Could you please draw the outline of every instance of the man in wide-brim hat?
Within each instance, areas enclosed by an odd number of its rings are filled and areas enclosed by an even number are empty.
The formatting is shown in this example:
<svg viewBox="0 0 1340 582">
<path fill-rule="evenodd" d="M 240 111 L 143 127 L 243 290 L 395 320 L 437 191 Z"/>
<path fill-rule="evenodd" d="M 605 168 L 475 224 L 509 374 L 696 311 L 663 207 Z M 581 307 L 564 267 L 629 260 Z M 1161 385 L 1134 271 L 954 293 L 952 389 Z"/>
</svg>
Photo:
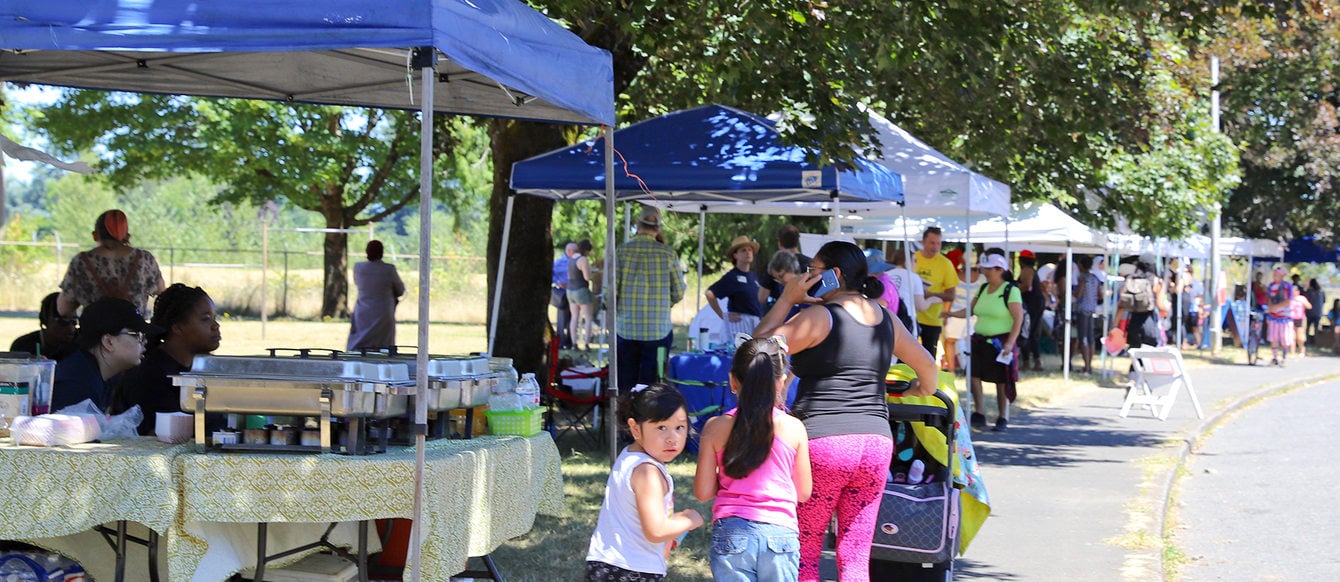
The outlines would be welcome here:
<svg viewBox="0 0 1340 582">
<path fill-rule="evenodd" d="M 757 325 L 762 315 L 761 287 L 751 268 L 754 258 L 760 247 L 759 243 L 752 240 L 747 236 L 743 235 L 734 238 L 726 254 L 727 258 L 732 262 L 733 268 L 706 290 L 705 295 L 709 306 L 723 319 L 722 338 L 731 338 L 741 332 L 750 334 Z M 727 298 L 727 305 L 724 313 L 718 298 Z"/>
</svg>

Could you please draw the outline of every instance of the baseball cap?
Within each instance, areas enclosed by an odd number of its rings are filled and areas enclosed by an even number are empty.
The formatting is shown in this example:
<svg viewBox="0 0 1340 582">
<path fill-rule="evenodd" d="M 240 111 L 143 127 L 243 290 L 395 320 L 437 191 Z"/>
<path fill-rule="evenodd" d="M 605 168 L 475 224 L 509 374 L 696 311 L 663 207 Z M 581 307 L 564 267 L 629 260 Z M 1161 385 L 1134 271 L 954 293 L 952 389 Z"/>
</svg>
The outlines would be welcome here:
<svg viewBox="0 0 1340 582">
<path fill-rule="evenodd" d="M 658 229 L 661 228 L 661 220 L 660 211 L 656 207 L 644 205 L 637 219 L 639 224 Z"/>
<path fill-rule="evenodd" d="M 984 269 L 991 268 L 999 268 L 1005 270 L 1009 269 L 1006 259 L 1003 256 L 995 254 L 985 254 L 979 263 L 979 267 Z"/>
<path fill-rule="evenodd" d="M 1019 252 L 1019 256 L 1025 258 L 1033 258 L 1035 257 L 1034 253 L 1030 250 L 1025 249 Z"/>
<path fill-rule="evenodd" d="M 134 304 L 124 299 L 109 297 L 104 297 L 85 307 L 80 316 L 80 328 L 77 338 L 78 345 L 83 349 L 88 349 L 97 343 L 103 335 L 116 334 L 125 328 L 151 336 L 163 334 L 163 328 L 147 322 Z"/>
<path fill-rule="evenodd" d="M 888 271 L 893 268 L 892 264 L 885 262 L 882 250 L 873 248 L 864 250 L 869 275 L 874 276 Z"/>
</svg>

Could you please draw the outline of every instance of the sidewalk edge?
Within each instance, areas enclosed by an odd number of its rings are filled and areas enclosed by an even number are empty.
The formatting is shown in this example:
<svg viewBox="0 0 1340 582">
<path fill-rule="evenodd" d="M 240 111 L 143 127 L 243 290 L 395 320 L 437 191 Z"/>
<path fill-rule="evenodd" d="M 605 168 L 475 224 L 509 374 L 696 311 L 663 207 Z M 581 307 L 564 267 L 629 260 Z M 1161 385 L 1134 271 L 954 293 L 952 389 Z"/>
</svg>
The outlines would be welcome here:
<svg viewBox="0 0 1340 582">
<path fill-rule="evenodd" d="M 1162 500 L 1157 515 L 1156 531 L 1159 531 L 1160 545 L 1159 550 L 1160 580 L 1167 580 L 1166 543 L 1170 532 L 1167 531 L 1168 517 L 1171 509 L 1172 493 L 1176 487 L 1182 471 L 1191 452 L 1199 447 L 1202 441 L 1230 416 L 1265 399 L 1320 383 L 1340 378 L 1340 373 L 1326 373 L 1278 384 L 1264 386 L 1240 397 L 1202 421 L 1178 440 L 1177 461 L 1164 477 L 1161 489 Z"/>
</svg>

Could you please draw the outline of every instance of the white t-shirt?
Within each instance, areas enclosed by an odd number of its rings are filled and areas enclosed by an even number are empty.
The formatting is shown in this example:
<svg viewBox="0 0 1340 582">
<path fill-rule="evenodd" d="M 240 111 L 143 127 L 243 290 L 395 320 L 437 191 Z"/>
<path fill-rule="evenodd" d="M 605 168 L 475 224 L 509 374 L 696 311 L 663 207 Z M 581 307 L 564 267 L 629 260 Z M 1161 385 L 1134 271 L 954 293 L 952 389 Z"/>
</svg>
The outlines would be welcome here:
<svg viewBox="0 0 1340 582">
<path fill-rule="evenodd" d="M 924 297 L 926 287 L 919 276 L 905 268 L 898 267 L 886 272 L 898 290 L 900 297 L 906 297 L 907 295 L 903 293 L 903 289 L 907 286 L 909 281 L 915 282 L 911 287 L 911 297 Z"/>
<path fill-rule="evenodd" d="M 607 481 L 607 487 L 596 528 L 592 535 L 586 560 L 601 562 L 632 571 L 664 575 L 666 571 L 666 554 L 667 542 L 651 543 L 643 533 L 637 509 L 636 498 L 631 486 L 631 476 L 635 469 L 643 464 L 651 464 L 658 468 L 666 481 L 667 487 L 664 503 L 667 515 L 673 514 L 673 481 L 665 466 L 645 453 L 629 451 L 626 447 L 618 457 Z"/>
</svg>

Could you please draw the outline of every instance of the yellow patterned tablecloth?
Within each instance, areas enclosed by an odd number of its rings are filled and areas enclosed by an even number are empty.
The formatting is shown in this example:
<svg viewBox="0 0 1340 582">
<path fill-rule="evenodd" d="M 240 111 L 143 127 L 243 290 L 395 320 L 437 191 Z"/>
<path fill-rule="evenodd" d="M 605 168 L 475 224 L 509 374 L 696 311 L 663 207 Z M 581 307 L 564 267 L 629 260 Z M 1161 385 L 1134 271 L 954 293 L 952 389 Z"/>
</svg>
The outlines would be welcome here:
<svg viewBox="0 0 1340 582">
<path fill-rule="evenodd" d="M 323 523 L 394 517 L 411 518 L 413 511 L 414 450 L 410 448 L 369 456 L 186 453 L 177 457 L 181 514 L 169 539 L 170 572 L 196 572 L 195 580 L 225 579 L 231 572 L 197 572 L 208 546 L 202 531 L 212 522 L 239 523 Z M 556 515 L 562 511 L 562 481 L 558 451 L 546 432 L 533 437 L 479 437 L 472 440 L 430 441 L 426 452 L 423 579 L 444 580 L 464 568 L 467 557 L 488 554 L 506 540 L 529 532 L 537 512 Z"/>
<path fill-rule="evenodd" d="M 86 530 L 98 525 L 119 520 L 139 522 L 165 535 L 174 521 L 177 504 L 177 490 L 174 480 L 173 457 L 185 450 L 187 445 L 168 445 L 150 437 L 46 448 L 13 445 L 9 439 L 0 439 L 0 499 L 5 513 L 0 522 L 0 539 L 27 539 L 63 536 Z"/>
</svg>

